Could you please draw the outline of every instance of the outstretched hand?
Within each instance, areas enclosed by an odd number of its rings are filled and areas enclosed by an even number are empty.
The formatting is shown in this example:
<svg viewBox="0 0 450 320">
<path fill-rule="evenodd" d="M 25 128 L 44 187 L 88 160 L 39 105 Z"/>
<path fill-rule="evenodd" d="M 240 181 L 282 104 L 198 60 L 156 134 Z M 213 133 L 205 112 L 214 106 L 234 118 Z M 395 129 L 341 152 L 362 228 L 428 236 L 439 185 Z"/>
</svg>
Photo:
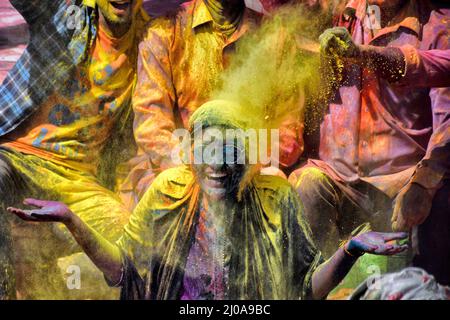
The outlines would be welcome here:
<svg viewBox="0 0 450 320">
<path fill-rule="evenodd" d="M 53 201 L 48 201 L 33 199 L 25 199 L 23 203 L 24 205 L 31 206 L 35 207 L 35 209 L 22 209 L 11 207 L 7 208 L 8 211 L 14 214 L 23 220 L 27 221 L 38 222 L 65 222 L 69 220 L 72 214 L 72 213 L 65 203 Z"/>
<path fill-rule="evenodd" d="M 406 240 L 408 237 L 408 233 L 402 232 L 392 233 L 388 233 L 374 232 L 372 231 L 364 233 L 352 238 L 346 245 L 346 250 L 351 254 L 356 256 L 361 255 L 365 253 L 369 253 L 379 255 L 394 255 L 404 251 L 408 248 L 408 244 L 399 244 L 397 240 Z"/>
</svg>

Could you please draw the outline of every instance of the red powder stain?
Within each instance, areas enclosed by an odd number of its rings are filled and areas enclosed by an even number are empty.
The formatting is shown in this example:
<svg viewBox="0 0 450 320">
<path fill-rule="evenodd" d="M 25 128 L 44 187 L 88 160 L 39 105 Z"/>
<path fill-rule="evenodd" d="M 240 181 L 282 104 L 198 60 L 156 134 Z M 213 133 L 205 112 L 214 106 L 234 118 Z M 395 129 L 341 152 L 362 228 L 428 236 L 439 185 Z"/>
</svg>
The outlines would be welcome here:
<svg viewBox="0 0 450 320">
<path fill-rule="evenodd" d="M 401 300 L 402 296 L 403 298 L 403 293 L 400 292 L 392 294 L 387 297 L 387 300 Z"/>
</svg>

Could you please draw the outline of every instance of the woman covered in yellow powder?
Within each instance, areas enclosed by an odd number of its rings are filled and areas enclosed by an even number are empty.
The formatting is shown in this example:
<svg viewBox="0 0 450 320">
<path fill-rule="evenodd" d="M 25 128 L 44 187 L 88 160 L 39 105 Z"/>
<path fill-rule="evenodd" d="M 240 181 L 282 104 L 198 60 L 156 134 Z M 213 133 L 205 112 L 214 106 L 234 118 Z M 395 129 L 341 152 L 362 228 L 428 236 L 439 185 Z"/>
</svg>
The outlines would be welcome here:
<svg viewBox="0 0 450 320">
<path fill-rule="evenodd" d="M 109 242 L 80 219 L 63 203 L 28 199 L 26 203 L 40 208 L 31 210 L 11 208 L 7 209 L 25 220 L 37 222 L 51 221 L 64 223 L 87 254 L 102 271 L 110 284 L 122 287 L 122 299 L 320 299 L 325 297 L 343 278 L 361 254 L 367 253 L 393 255 L 406 249 L 406 245 L 401 245 L 393 240 L 406 238 L 406 233 L 388 233 L 366 232 L 351 239 L 325 264 L 311 239 L 310 231 L 302 215 L 302 206 L 295 192 L 283 178 L 260 175 L 257 166 L 248 164 L 248 152 L 239 146 L 247 146 L 250 141 L 239 141 L 239 136 L 224 144 L 218 139 L 211 143 L 219 143 L 219 152 L 210 153 L 207 161 L 196 161 L 191 165 L 184 165 L 162 172 L 150 187 L 136 208 L 116 245 Z M 203 105 L 191 117 L 189 124 L 194 152 L 202 152 L 205 157 L 211 132 L 252 128 L 254 120 L 245 116 L 240 105 L 225 100 L 214 100 Z"/>
</svg>

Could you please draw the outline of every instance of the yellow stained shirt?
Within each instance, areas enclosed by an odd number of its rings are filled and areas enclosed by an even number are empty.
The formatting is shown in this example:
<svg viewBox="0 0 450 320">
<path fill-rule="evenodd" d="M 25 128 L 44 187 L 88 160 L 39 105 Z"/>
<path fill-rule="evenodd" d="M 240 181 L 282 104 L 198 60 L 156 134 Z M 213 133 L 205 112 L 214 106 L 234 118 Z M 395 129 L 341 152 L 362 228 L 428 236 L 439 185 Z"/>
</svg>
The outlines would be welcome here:
<svg viewBox="0 0 450 320">
<path fill-rule="evenodd" d="M 19 128 L 6 137 L 6 142 L 1 145 L 26 154 L 31 154 L 74 169 L 95 173 L 98 165 L 100 151 L 109 137 L 114 124 L 128 109 L 136 78 L 137 42 L 137 31 L 142 30 L 145 18 L 139 13 L 127 34 L 120 38 L 114 38 L 99 26 L 98 33 L 87 62 L 76 68 L 73 80 L 65 85 L 62 92 L 56 92 L 49 96 L 36 113 Z"/>
</svg>

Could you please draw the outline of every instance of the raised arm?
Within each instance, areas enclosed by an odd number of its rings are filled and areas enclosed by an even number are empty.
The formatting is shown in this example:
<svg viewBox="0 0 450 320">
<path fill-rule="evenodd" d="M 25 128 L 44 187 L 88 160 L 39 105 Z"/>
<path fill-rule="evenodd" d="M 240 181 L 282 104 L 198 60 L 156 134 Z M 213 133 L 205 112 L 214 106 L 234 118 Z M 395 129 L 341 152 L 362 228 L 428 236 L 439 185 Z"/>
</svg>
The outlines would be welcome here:
<svg viewBox="0 0 450 320">
<path fill-rule="evenodd" d="M 401 252 L 407 249 L 406 243 L 402 245 L 394 241 L 407 238 L 408 234 L 403 232 L 397 233 L 366 232 L 355 237 L 346 243 L 343 247 L 338 249 L 336 253 L 327 261 L 318 267 L 315 271 L 312 277 L 312 285 L 313 297 L 316 299 L 323 299 L 343 280 L 359 257 L 365 253 L 381 255 L 393 255 Z"/>
<path fill-rule="evenodd" d="M 404 77 L 401 81 L 401 84 L 416 87 L 429 88 L 446 87 L 450 86 L 450 49 L 419 50 L 410 45 L 399 47 L 405 57 L 406 67 L 406 73 Z"/>
<path fill-rule="evenodd" d="M 416 48 L 411 45 L 406 45 L 399 47 L 383 47 L 368 45 L 358 45 L 354 43 L 346 28 L 341 27 L 336 27 L 325 31 L 320 37 L 322 52 L 327 55 L 332 53 L 336 53 L 340 56 L 375 71 L 382 77 L 397 84 L 417 88 L 429 88 L 446 87 L 450 85 L 450 51 L 445 44 L 433 50 L 421 50 Z"/>
<path fill-rule="evenodd" d="M 380 47 L 368 45 L 359 45 L 355 44 L 347 29 L 343 27 L 334 27 L 326 30 L 319 38 L 321 49 L 321 53 L 326 56 L 337 56 L 348 60 L 354 63 L 370 69 L 377 73 L 381 77 L 391 82 L 397 82 L 404 76 L 406 68 L 405 56 L 399 48 L 391 47 Z"/>
<path fill-rule="evenodd" d="M 86 224 L 77 216 L 64 204 L 60 202 L 36 200 L 34 199 L 25 199 L 24 204 L 36 207 L 36 209 L 26 210 L 8 207 L 8 211 L 16 215 L 25 221 L 38 222 L 58 222 L 62 223 L 67 227 L 83 250 L 93 262 L 104 274 L 107 279 L 112 283 L 119 283 L 122 275 L 122 262 L 120 248 L 111 243 Z"/>
</svg>

